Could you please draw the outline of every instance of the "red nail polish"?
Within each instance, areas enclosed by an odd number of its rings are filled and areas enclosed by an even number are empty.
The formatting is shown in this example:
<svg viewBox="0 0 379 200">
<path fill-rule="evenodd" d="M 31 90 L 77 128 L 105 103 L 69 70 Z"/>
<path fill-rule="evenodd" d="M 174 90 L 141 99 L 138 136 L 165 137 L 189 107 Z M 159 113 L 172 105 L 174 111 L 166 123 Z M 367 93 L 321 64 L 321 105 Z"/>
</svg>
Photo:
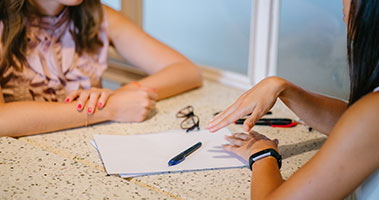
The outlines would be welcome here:
<svg viewBox="0 0 379 200">
<path fill-rule="evenodd" d="M 80 105 L 79 103 L 77 106 L 78 109 L 81 109 L 82 107 L 81 103 Z"/>
<path fill-rule="evenodd" d="M 100 101 L 98 104 L 98 108 L 101 109 L 103 105 Z"/>
<path fill-rule="evenodd" d="M 70 98 L 66 98 L 65 102 L 69 102 L 70 100 Z"/>
<path fill-rule="evenodd" d="M 87 111 L 88 113 L 92 113 L 92 108 L 90 106 Z"/>
</svg>

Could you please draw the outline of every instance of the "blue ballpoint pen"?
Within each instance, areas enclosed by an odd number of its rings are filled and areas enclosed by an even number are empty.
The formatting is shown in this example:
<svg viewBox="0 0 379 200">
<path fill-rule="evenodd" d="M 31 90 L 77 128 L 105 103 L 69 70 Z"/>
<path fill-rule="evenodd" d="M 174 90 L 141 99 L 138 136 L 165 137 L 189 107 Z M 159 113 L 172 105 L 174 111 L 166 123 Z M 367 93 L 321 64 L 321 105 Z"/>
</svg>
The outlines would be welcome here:
<svg viewBox="0 0 379 200">
<path fill-rule="evenodd" d="M 171 166 L 175 165 L 183 161 L 185 158 L 196 150 L 200 148 L 202 144 L 203 143 L 199 142 L 197 143 L 184 151 L 179 154 L 173 158 L 168 162 L 168 165 Z"/>
</svg>

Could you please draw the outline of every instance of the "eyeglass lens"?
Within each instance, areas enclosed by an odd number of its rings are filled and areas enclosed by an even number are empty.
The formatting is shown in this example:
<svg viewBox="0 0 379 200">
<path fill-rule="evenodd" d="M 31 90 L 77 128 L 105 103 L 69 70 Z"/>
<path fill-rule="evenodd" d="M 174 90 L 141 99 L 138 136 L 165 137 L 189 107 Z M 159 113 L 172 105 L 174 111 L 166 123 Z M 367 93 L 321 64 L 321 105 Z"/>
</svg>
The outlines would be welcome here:
<svg viewBox="0 0 379 200">
<path fill-rule="evenodd" d="M 182 109 L 176 114 L 177 118 L 185 118 L 181 123 L 181 128 L 186 130 L 186 133 L 195 129 L 199 130 L 199 117 L 193 113 L 194 109 L 192 106 L 186 106 L 186 107 Z"/>
</svg>

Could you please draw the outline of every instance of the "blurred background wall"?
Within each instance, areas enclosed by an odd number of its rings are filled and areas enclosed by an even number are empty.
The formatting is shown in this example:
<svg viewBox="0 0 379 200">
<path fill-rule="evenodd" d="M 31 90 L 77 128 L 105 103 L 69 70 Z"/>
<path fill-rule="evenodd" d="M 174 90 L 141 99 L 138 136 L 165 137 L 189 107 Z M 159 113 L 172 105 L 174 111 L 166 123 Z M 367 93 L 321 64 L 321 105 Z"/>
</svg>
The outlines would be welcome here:
<svg viewBox="0 0 379 200">
<path fill-rule="evenodd" d="M 349 86 L 348 67 L 346 57 L 346 29 L 342 19 L 342 2 L 339 0 L 330 1 L 332 0 L 281 0 L 280 18 L 277 75 L 285 78 L 307 89 L 337 97 L 347 99 L 349 92 Z"/>
<path fill-rule="evenodd" d="M 197 64 L 209 66 L 218 69 L 234 72 L 247 76 L 249 54 L 250 22 L 253 10 L 254 0 L 142 0 L 142 28 L 154 37 L 179 51 Z M 348 69 L 346 59 L 346 28 L 342 21 L 342 2 L 338 0 L 333 1 L 327 0 L 281 0 L 280 13 L 280 20 L 277 69 L 277 75 L 285 78 L 305 88 L 316 92 L 347 99 L 349 92 Z M 116 9 L 121 10 L 121 0 L 103 0 L 102 2 Z"/>
</svg>

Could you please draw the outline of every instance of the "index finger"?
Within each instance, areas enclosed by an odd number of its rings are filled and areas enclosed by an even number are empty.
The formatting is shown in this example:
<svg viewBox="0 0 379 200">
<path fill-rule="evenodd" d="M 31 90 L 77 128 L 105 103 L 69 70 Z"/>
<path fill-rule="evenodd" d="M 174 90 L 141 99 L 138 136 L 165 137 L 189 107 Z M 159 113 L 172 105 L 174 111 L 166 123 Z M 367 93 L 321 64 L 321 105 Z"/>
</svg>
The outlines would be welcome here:
<svg viewBox="0 0 379 200">
<path fill-rule="evenodd" d="M 211 129 L 221 122 L 223 120 L 232 113 L 236 110 L 239 104 L 239 102 L 237 101 L 230 106 L 224 111 L 218 114 L 209 122 L 208 123 L 206 127 L 207 129 Z"/>
<path fill-rule="evenodd" d="M 206 127 L 212 132 L 214 132 L 220 129 L 225 127 L 234 122 L 242 116 L 244 116 L 246 107 L 245 109 L 239 106 L 231 113 L 222 119 L 217 123 L 215 124 L 210 125 L 212 126 Z"/>
<path fill-rule="evenodd" d="M 224 150 L 232 152 L 237 154 L 237 149 L 238 151 L 239 146 L 234 145 L 230 144 L 224 144 L 221 146 Z"/>
</svg>

